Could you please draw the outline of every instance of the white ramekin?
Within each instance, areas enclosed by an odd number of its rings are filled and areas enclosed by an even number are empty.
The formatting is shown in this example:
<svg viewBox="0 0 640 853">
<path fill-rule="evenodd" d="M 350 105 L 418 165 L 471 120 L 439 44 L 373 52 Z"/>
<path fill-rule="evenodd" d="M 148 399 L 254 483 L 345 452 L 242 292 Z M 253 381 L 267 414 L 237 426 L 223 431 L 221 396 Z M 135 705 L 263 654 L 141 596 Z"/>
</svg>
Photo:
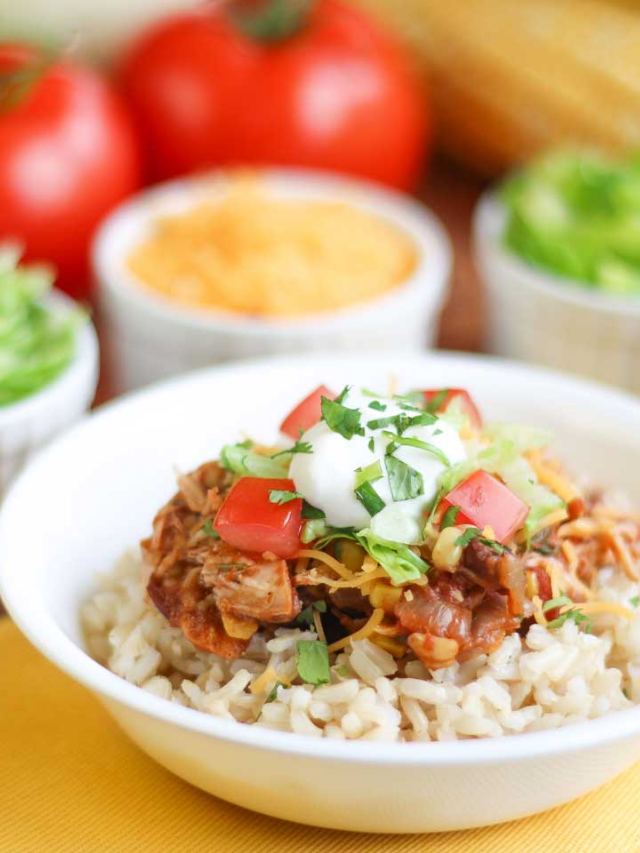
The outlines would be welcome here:
<svg viewBox="0 0 640 853">
<path fill-rule="evenodd" d="M 12 479 L 24 465 L 30 456 L 56 435 L 69 426 L 88 410 L 95 392 L 98 375 L 98 346 L 96 334 L 91 323 L 87 321 L 79 331 L 76 357 L 60 376 L 38 392 L 13 405 L 0 408 L 0 500 Z M 56 292 L 50 296 L 50 304 L 57 310 L 70 310 L 74 303 L 61 293 Z"/>
<path fill-rule="evenodd" d="M 166 183 L 141 193 L 117 208 L 105 221 L 97 234 L 93 251 L 94 270 L 100 287 L 101 302 L 114 345 L 116 381 L 121 390 L 128 390 L 171 375 L 219 362 L 262 355 L 319 351 L 360 351 L 364 348 L 415 351 L 432 344 L 450 276 L 451 256 L 449 241 L 439 221 L 417 201 L 373 184 L 318 172 L 293 170 L 266 170 L 260 174 L 268 188 L 281 197 L 343 201 L 390 221 L 412 237 L 420 254 L 417 268 L 406 282 L 380 298 L 338 311 L 282 320 L 241 316 L 228 312 L 187 308 L 143 289 L 127 269 L 126 259 L 134 247 L 150 232 L 154 218 L 160 214 L 185 210 L 204 198 L 221 195 L 228 184 L 228 173 L 219 172 Z"/>
<path fill-rule="evenodd" d="M 542 271 L 521 260 L 502 245 L 502 235 L 507 213 L 492 190 L 481 198 L 475 212 L 473 227 L 476 259 L 484 282 L 487 296 L 486 310 L 487 346 L 493 353 L 554 367 L 624 387 L 636 393 L 640 392 L 640 299 L 613 297 L 582 284 Z"/>
</svg>

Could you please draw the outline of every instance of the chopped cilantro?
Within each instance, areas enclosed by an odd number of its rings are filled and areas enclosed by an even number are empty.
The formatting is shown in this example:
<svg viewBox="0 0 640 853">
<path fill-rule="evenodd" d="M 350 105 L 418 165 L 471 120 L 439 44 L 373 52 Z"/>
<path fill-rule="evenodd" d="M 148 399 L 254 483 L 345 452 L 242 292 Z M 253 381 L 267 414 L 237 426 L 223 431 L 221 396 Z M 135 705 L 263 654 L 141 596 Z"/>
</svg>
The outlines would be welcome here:
<svg viewBox="0 0 640 853">
<path fill-rule="evenodd" d="M 331 430 L 341 435 L 349 441 L 354 435 L 364 435 L 364 430 L 360 424 L 361 414 L 358 409 L 352 409 L 342 405 L 342 401 L 348 392 L 350 386 L 345 386 L 345 388 L 337 399 L 332 401 L 325 397 L 321 397 L 321 404 L 322 418 Z"/>
<path fill-rule="evenodd" d="M 329 655 L 327 645 L 319 640 L 299 640 L 297 644 L 297 664 L 298 672 L 303 682 L 316 685 L 330 682 Z"/>
<path fill-rule="evenodd" d="M 573 601 L 565 595 L 560 595 L 559 597 L 547 600 L 543 605 L 542 609 L 543 613 L 547 612 L 558 607 L 569 606 L 573 604 Z"/>
<path fill-rule="evenodd" d="M 555 554 L 557 549 L 553 547 L 547 543 L 542 543 L 538 545 L 533 545 L 532 550 L 543 555 L 548 556 Z"/>
<path fill-rule="evenodd" d="M 213 528 L 211 519 L 207 519 L 203 525 L 202 530 L 205 535 L 214 539 L 219 539 L 220 537 L 217 531 Z"/>
<path fill-rule="evenodd" d="M 303 519 L 312 520 L 317 520 L 326 518 L 324 511 L 311 505 L 307 501 L 303 499 L 303 502 L 301 516 Z"/>
<path fill-rule="evenodd" d="M 449 507 L 444 514 L 442 521 L 440 525 L 440 529 L 443 530 L 449 527 L 454 526 L 458 515 L 460 511 L 460 507 L 456 505 Z"/>
<path fill-rule="evenodd" d="M 387 409 L 387 405 L 384 404 L 377 400 L 373 400 L 369 405 L 368 407 L 375 410 L 380 411 L 384 411 Z"/>
<path fill-rule="evenodd" d="M 363 482 L 353 490 L 357 498 L 367 511 L 370 516 L 374 516 L 384 508 L 386 504 L 373 487 L 369 480 Z"/>
<path fill-rule="evenodd" d="M 464 531 L 455 541 L 455 544 L 465 548 L 473 539 L 476 539 L 491 549 L 498 554 L 503 554 L 506 550 L 505 546 L 498 542 L 482 535 L 482 531 L 478 528 L 474 527 L 467 527 Z"/>
<path fill-rule="evenodd" d="M 277 699 L 277 691 L 279 687 L 287 688 L 289 686 L 283 682 L 277 681 L 268 695 L 265 701 L 265 704 L 273 702 Z"/>
<path fill-rule="evenodd" d="M 630 599 L 629 598 L 629 602 L 633 607 L 637 607 L 640 603 L 640 598 L 639 596 L 635 596 Z"/>
<path fill-rule="evenodd" d="M 399 394 L 393 395 L 393 399 L 398 402 L 399 407 L 404 408 L 408 408 L 412 410 L 423 411 L 425 407 L 425 398 L 421 391 L 412 391 L 405 394 Z"/>
<path fill-rule="evenodd" d="M 416 415 L 411 415 L 404 412 L 399 414 L 371 420 L 367 422 L 367 427 L 372 430 L 383 429 L 386 427 L 392 426 L 397 429 L 398 435 L 402 435 L 408 428 L 416 426 L 431 425 L 437 420 L 433 415 L 425 412 L 421 412 Z"/>
<path fill-rule="evenodd" d="M 390 432 L 383 431 L 383 436 L 390 439 L 393 445 L 397 444 L 414 447 L 430 453 L 437 457 L 447 468 L 451 467 L 450 461 L 446 455 L 441 449 L 430 443 L 419 439 L 396 435 Z M 394 452 L 387 447 L 387 453 Z"/>
<path fill-rule="evenodd" d="M 311 444 L 297 439 L 292 447 L 273 453 L 270 458 L 274 459 L 287 454 L 310 454 L 314 452 Z"/>
<path fill-rule="evenodd" d="M 271 489 L 269 492 L 269 502 L 275 504 L 282 505 L 297 499 L 301 499 L 304 497 L 301 493 L 289 490 L 281 490 Z"/>
<path fill-rule="evenodd" d="M 326 613 L 327 609 L 327 605 L 325 601 L 322 600 L 313 602 L 302 610 L 298 615 L 296 619 L 296 623 L 310 627 L 314 627 L 314 621 L 313 612 L 315 610 L 321 613 Z"/>
<path fill-rule="evenodd" d="M 368 443 L 368 447 L 370 451 L 370 452 L 374 452 L 375 448 L 375 443 L 373 438 L 370 438 L 369 442 Z"/>
<path fill-rule="evenodd" d="M 582 624 L 586 632 L 590 633 L 593 627 L 593 623 L 589 616 L 580 611 L 579 608 L 573 607 L 574 602 L 564 594 L 562 594 L 556 598 L 547 600 L 542 608 L 544 614 L 558 607 L 569 607 L 569 609 L 547 624 L 547 628 L 552 629 L 559 628 L 569 620 L 573 621 L 578 625 Z"/>
<path fill-rule="evenodd" d="M 405 501 L 419 496 L 424 493 L 424 486 L 422 474 L 401 460 L 391 455 L 385 456 L 385 466 L 388 474 L 390 490 L 394 501 Z"/>
</svg>

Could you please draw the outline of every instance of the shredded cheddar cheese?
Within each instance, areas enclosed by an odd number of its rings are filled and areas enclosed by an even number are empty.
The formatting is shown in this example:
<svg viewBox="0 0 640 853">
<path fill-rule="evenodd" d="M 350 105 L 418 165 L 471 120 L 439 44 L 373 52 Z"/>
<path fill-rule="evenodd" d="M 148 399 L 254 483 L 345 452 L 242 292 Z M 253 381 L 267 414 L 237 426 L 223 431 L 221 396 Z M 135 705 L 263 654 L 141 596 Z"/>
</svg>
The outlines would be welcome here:
<svg viewBox="0 0 640 853">
<path fill-rule="evenodd" d="M 567 503 L 582 496 L 577 487 L 548 464 L 542 461 L 539 452 L 534 451 L 529 454 L 530 462 L 536 473 L 539 482 L 549 488 Z"/>
<path fill-rule="evenodd" d="M 274 196 L 256 176 L 242 175 L 230 180 L 227 195 L 196 204 L 185 212 L 156 219 L 150 236 L 136 247 L 128 258 L 128 267 L 144 288 L 184 305 L 261 316 L 293 316 L 338 309 L 374 299 L 403 283 L 412 273 L 417 263 L 417 250 L 412 238 L 389 222 L 352 205 L 340 202 Z"/>
<path fill-rule="evenodd" d="M 313 559 L 326 565 L 342 578 L 350 581 L 354 576 L 346 567 L 346 566 L 330 555 L 323 551 L 315 549 L 306 549 L 298 551 L 298 558 L 304 558 Z"/>
</svg>

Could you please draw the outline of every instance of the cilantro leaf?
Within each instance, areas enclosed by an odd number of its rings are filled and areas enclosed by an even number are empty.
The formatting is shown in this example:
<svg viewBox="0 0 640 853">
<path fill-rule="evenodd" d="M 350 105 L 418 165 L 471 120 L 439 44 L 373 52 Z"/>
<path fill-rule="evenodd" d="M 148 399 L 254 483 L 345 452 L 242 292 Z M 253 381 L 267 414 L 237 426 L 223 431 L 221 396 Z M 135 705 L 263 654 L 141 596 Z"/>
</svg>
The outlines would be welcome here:
<svg viewBox="0 0 640 853">
<path fill-rule="evenodd" d="M 329 656 L 327 644 L 317 640 L 299 640 L 297 644 L 297 664 L 298 672 L 303 682 L 316 685 L 330 682 Z"/>
<path fill-rule="evenodd" d="M 573 601 L 565 595 L 561 595 L 561 596 L 547 600 L 543 605 L 542 609 L 543 613 L 547 612 L 558 607 L 561 607 L 573 604 Z"/>
<path fill-rule="evenodd" d="M 305 442 L 297 439 L 292 447 L 281 450 L 271 455 L 270 458 L 275 459 L 281 456 L 299 454 L 310 454 L 314 452 L 312 446 L 309 442 Z"/>
<path fill-rule="evenodd" d="M 467 527 L 464 531 L 455 541 L 454 545 L 458 545 L 464 548 L 474 539 L 478 539 L 483 544 L 490 548 L 498 554 L 504 554 L 507 549 L 504 545 L 496 541 L 483 536 L 482 532 L 479 528 L 473 527 Z"/>
<path fill-rule="evenodd" d="M 419 496 L 424 493 L 424 485 L 422 475 L 415 469 L 396 457 L 388 454 L 385 458 L 385 465 L 389 480 L 389 484 L 393 500 L 398 501 L 408 500 Z"/>
<path fill-rule="evenodd" d="M 634 596 L 633 598 L 629 599 L 629 603 L 634 607 L 638 607 L 640 603 L 640 597 L 638 596 Z"/>
<path fill-rule="evenodd" d="M 294 500 L 304 498 L 301 493 L 289 490 L 281 490 L 271 489 L 269 492 L 269 502 L 274 504 L 283 505 Z"/>
<path fill-rule="evenodd" d="M 349 441 L 354 435 L 364 435 L 364 430 L 360 424 L 361 414 L 358 409 L 352 409 L 342 405 L 341 401 L 349 390 L 347 385 L 338 399 L 334 400 L 330 400 L 325 397 L 321 397 L 321 404 L 322 418 L 331 430 L 341 435 Z"/>
<path fill-rule="evenodd" d="M 327 609 L 326 601 L 322 600 L 313 602 L 302 610 L 301 611 L 296 618 L 296 623 L 310 627 L 314 626 L 314 621 L 313 612 L 315 610 L 321 613 L 326 613 Z"/>
<path fill-rule="evenodd" d="M 447 468 L 451 467 L 451 463 L 449 459 L 441 449 L 430 443 L 419 439 L 396 435 L 390 432 L 383 431 L 383 436 L 390 439 L 393 445 L 399 444 L 405 446 L 409 446 L 418 448 L 430 453 L 437 457 Z M 392 452 L 387 449 L 387 453 Z"/>
<path fill-rule="evenodd" d="M 211 519 L 207 519 L 202 526 L 202 530 L 205 535 L 214 539 L 219 539 L 220 537 L 219 533 L 213 528 Z"/>
<path fill-rule="evenodd" d="M 373 419 L 367 422 L 367 427 L 373 430 L 382 429 L 389 426 L 393 426 L 397 429 L 398 435 L 402 435 L 410 427 L 427 425 L 431 425 L 436 422 L 437 418 L 433 415 L 425 412 L 421 412 L 416 415 L 412 415 L 402 412 L 402 413 L 381 418 Z"/>
<path fill-rule="evenodd" d="M 444 514 L 440 526 L 440 530 L 443 530 L 449 527 L 454 526 L 458 515 L 460 511 L 460 506 L 454 505 L 448 508 Z"/>
<path fill-rule="evenodd" d="M 279 687 L 288 688 L 286 687 L 290 686 L 280 681 L 276 681 L 276 682 L 272 689 L 265 700 L 265 704 L 273 702 L 277 699 L 277 691 Z"/>
<path fill-rule="evenodd" d="M 326 516 L 324 512 L 320 509 L 313 506 L 303 499 L 303 502 L 301 516 L 303 519 L 310 520 L 315 520 L 324 519 Z"/>
<path fill-rule="evenodd" d="M 370 451 L 370 452 L 374 452 L 375 448 L 375 443 L 373 438 L 370 438 L 369 442 L 368 443 L 368 447 Z"/>
<path fill-rule="evenodd" d="M 377 400 L 373 400 L 367 407 L 379 411 L 384 411 L 387 409 L 387 405 L 384 404 Z"/>
</svg>

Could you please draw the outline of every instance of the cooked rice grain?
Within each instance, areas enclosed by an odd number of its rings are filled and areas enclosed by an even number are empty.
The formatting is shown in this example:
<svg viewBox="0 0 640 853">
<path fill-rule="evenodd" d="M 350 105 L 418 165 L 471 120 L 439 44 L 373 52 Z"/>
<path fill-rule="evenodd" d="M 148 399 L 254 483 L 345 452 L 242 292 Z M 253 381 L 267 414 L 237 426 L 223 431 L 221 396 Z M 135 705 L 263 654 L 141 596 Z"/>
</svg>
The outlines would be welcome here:
<svg viewBox="0 0 640 853">
<path fill-rule="evenodd" d="M 640 703 L 640 618 L 631 621 L 607 613 L 596 617 L 596 632 L 588 635 L 570 620 L 554 632 L 534 623 L 524 640 L 517 633 L 507 637 L 494 653 L 430 673 L 418 660 L 398 661 L 368 640 L 355 641 L 349 648 L 331 656 L 331 683 L 318 687 L 297 683 L 296 644 L 300 639 L 316 639 L 315 632 L 279 627 L 270 641 L 255 635 L 243 658 L 230 662 L 196 649 L 146 600 L 141 562 L 138 554 L 125 555 L 111 575 L 100 578 L 100 590 L 83 606 L 82 619 L 90 652 L 115 673 L 155 695 L 217 717 L 315 737 L 329 737 L 337 739 L 422 742 L 495 736 L 560 727 Z M 598 598 L 629 606 L 630 599 L 640 595 L 640 586 L 609 569 L 600 572 Z M 267 670 L 272 674 L 262 678 L 255 693 L 250 689 Z"/>
</svg>

